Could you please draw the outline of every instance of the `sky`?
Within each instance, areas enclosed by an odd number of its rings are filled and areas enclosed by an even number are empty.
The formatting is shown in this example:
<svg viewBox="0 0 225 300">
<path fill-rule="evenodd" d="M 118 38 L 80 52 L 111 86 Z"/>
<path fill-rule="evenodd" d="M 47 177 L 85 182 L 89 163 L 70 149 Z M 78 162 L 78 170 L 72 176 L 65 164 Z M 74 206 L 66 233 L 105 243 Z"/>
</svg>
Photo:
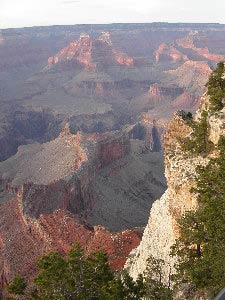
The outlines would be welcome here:
<svg viewBox="0 0 225 300">
<path fill-rule="evenodd" d="M 181 22 L 214 23 L 225 23 L 225 0 L 135 0 L 0 0 L 0 29 L 8 28 L 51 25 L 74 24 L 118 23 L 157 22 Z"/>
</svg>

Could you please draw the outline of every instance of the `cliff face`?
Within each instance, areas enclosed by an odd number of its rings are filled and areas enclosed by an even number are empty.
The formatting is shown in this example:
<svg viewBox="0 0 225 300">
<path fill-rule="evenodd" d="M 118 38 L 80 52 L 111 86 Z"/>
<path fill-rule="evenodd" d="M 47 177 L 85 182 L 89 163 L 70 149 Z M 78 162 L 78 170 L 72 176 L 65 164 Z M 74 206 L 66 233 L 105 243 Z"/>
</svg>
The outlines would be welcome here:
<svg viewBox="0 0 225 300">
<path fill-rule="evenodd" d="M 4 284 L 3 280 L 9 280 L 18 273 L 27 277 L 35 275 L 36 269 L 36 262 L 39 257 L 50 251 L 56 250 L 65 255 L 75 243 L 80 243 L 87 253 L 102 248 L 108 253 L 111 266 L 116 269 L 122 268 L 130 251 L 139 244 L 143 229 L 129 230 L 119 221 L 121 217 L 117 207 L 117 215 L 111 210 L 112 218 L 117 218 L 117 224 L 124 229 L 119 232 L 111 232 L 103 226 L 103 219 L 107 221 L 105 225 L 110 229 L 110 218 L 105 218 L 102 212 L 95 223 L 93 219 L 96 215 L 94 208 L 99 205 L 102 209 L 103 203 L 99 203 L 99 196 L 93 191 L 98 182 L 96 178 L 108 167 L 112 172 L 111 164 L 119 162 L 119 166 L 114 166 L 114 171 L 121 172 L 120 161 L 126 158 L 130 153 L 131 149 L 130 140 L 127 132 L 118 132 L 101 135 L 83 135 L 79 133 L 75 135 L 71 134 L 68 123 L 57 139 L 43 144 L 36 144 L 20 147 L 18 152 L 15 156 L 1 164 L 1 170 L 0 213 L 2 217 L 0 223 L 0 271 L 1 275 L 0 284 Z M 113 201 L 111 193 L 105 201 Z M 113 173 L 108 175 L 113 178 Z M 99 207 L 95 211 L 100 212 Z"/>
<path fill-rule="evenodd" d="M 0 169 L 2 180 L 7 189 L 18 191 L 18 197 L 20 197 L 24 215 L 37 218 L 44 213 L 51 213 L 58 209 L 66 209 L 75 214 L 85 214 L 91 209 L 93 202 L 91 191 L 91 182 L 96 172 L 113 162 L 126 156 L 130 151 L 130 143 L 128 134 L 124 133 L 119 134 L 111 134 L 101 137 L 97 135 L 89 136 L 78 133 L 75 135 L 71 134 L 67 125 L 59 136 L 59 137 L 52 141 L 44 144 L 36 144 L 25 146 L 21 146 L 16 156 L 2 163 Z"/>
<path fill-rule="evenodd" d="M 0 213 L 3 217 L 0 222 L 0 272 L 2 272 L 2 278 L 10 279 L 17 273 L 28 276 L 34 275 L 36 271 L 35 264 L 37 259 L 45 253 L 52 250 L 57 250 L 65 254 L 73 244 L 78 242 L 83 245 L 88 253 L 99 248 L 104 248 L 109 255 L 112 267 L 117 269 L 123 267 L 129 252 L 139 244 L 142 233 L 141 229 L 130 229 L 143 226 L 147 219 L 147 213 L 153 201 L 161 195 L 165 189 L 163 173 L 162 153 L 156 153 L 146 152 L 142 140 L 129 139 L 132 126 L 120 131 L 110 132 L 103 134 L 71 134 L 68 123 L 59 136 L 53 141 L 41 144 L 35 144 L 20 146 L 16 155 L 0 164 Z"/>
<path fill-rule="evenodd" d="M 71 134 L 68 128 L 65 128 L 58 138 L 48 143 L 21 146 L 16 155 L 0 164 L 0 172 L 3 194 L 8 192 L 17 194 L 20 201 L 23 214 L 32 218 L 39 218 L 41 214 L 50 214 L 59 209 L 65 209 L 94 225 L 103 225 L 113 230 L 119 230 L 144 225 L 144 219 L 147 220 L 147 212 L 154 200 L 161 195 L 165 188 L 163 170 L 162 153 L 150 153 L 150 141 L 147 149 L 141 139 L 133 140 L 129 137 L 132 126 L 120 131 L 102 134 Z M 157 152 L 161 146 L 157 132 L 155 132 L 153 146 Z M 130 218 L 133 206 L 137 211 L 136 217 Z M 0 201 L 5 201 L 5 196 L 0 194 Z M 145 200 L 144 195 L 149 195 L 151 199 Z M 139 147 L 138 152 L 133 148 Z M 158 168 L 156 173 L 155 164 Z"/>
<path fill-rule="evenodd" d="M 185 154 L 181 151 L 178 139 L 187 136 L 190 132 L 190 128 L 186 124 L 184 112 L 179 112 L 174 115 L 173 119 L 169 124 L 164 140 L 165 154 L 165 171 L 168 187 L 163 196 L 153 204 L 150 214 L 149 221 L 145 229 L 141 243 L 131 254 L 127 262 L 126 266 L 133 277 L 137 278 L 138 274 L 144 272 L 146 267 L 146 261 L 150 255 L 158 259 L 163 259 L 165 263 L 163 271 L 164 273 L 164 281 L 168 282 L 169 275 L 174 272 L 174 264 L 176 259 L 170 256 L 170 248 L 175 242 L 179 235 L 177 221 L 185 211 L 195 208 L 197 204 L 195 195 L 189 191 L 195 184 L 196 166 L 208 164 L 208 157 L 204 158 L 200 156 L 196 157 L 191 157 Z M 225 134 L 222 124 L 224 124 L 225 116 L 225 109 L 223 109 L 217 117 L 209 117 L 208 122 L 210 126 L 210 139 L 215 145 L 218 141 L 219 135 Z M 203 96 L 200 110 L 197 114 L 196 118 L 198 118 L 199 112 L 204 108 L 204 104 L 208 101 L 207 96 Z"/>
</svg>

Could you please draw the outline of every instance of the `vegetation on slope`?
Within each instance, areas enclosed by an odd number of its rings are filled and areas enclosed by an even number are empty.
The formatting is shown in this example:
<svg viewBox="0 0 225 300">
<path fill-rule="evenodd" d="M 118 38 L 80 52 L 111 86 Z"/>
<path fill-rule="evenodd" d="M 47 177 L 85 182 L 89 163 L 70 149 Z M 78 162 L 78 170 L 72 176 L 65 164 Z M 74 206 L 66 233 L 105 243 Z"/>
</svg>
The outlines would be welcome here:
<svg viewBox="0 0 225 300">
<path fill-rule="evenodd" d="M 224 107 L 225 101 L 225 77 L 224 79 L 225 67 L 224 62 L 219 62 L 221 63 L 218 63 L 217 67 L 212 73 L 210 77 L 206 86 L 208 90 L 207 94 L 209 95 L 210 99 L 210 106 L 209 108 L 211 112 L 215 112 L 219 111 Z"/>
<path fill-rule="evenodd" d="M 209 141 L 208 137 L 209 135 L 208 117 L 210 114 L 214 114 L 220 111 L 224 107 L 225 103 L 225 80 L 224 76 L 225 70 L 225 66 L 223 62 L 219 62 L 217 67 L 212 73 L 206 85 L 208 89 L 207 94 L 209 97 L 209 107 L 205 107 L 207 108 L 201 112 L 201 115 L 198 120 L 194 121 L 193 118 L 190 118 L 188 124 L 192 128 L 192 132 L 190 136 L 181 141 L 182 148 L 185 152 L 189 152 L 194 155 L 198 155 L 207 156 L 213 148 L 213 143 Z"/>
<path fill-rule="evenodd" d="M 189 125 L 192 129 L 192 131 L 190 137 L 185 138 L 181 141 L 181 145 L 184 152 L 188 152 L 194 155 L 201 155 L 204 157 L 208 155 L 213 148 L 213 144 L 208 138 L 209 134 L 207 118 L 208 116 L 208 112 L 204 110 L 201 114 L 199 120 L 195 121 L 191 119 L 190 118 Z"/>
<path fill-rule="evenodd" d="M 43 300 L 134 300 L 146 299 L 157 300 L 170 300 L 171 294 L 169 287 L 165 287 L 161 281 L 162 276 L 161 271 L 161 262 L 155 260 L 149 261 L 149 266 L 144 278 L 140 275 L 135 282 L 124 270 L 122 273 L 113 272 L 108 263 L 106 254 L 101 250 L 90 255 L 86 256 L 82 248 L 78 245 L 70 251 L 67 258 L 63 258 L 59 253 L 51 253 L 41 258 L 38 263 L 39 272 L 33 283 L 28 285 L 24 279 L 18 276 L 12 281 L 8 287 L 8 300 L 18 299 Z"/>
<path fill-rule="evenodd" d="M 196 187 L 192 191 L 197 194 L 198 206 L 197 210 L 185 213 L 179 221 L 180 231 L 180 236 L 173 248 L 172 254 L 178 256 L 177 270 L 177 274 L 176 278 L 179 284 L 181 282 L 191 283 L 195 285 L 197 289 L 205 289 L 212 297 L 224 287 L 225 279 L 225 183 L 225 137 L 221 136 L 218 145 L 216 146 L 218 153 L 217 157 L 211 158 L 207 166 L 197 168 Z M 223 108 L 223 96 L 225 93 L 225 80 L 223 79 L 224 69 L 224 63 L 219 63 L 217 68 L 211 76 L 207 85 L 209 89 L 210 101 L 208 113 L 203 112 L 202 118 L 194 123 L 194 131 L 195 135 L 192 134 L 189 141 L 193 148 L 192 153 L 205 156 L 209 151 L 207 114 L 213 114 Z"/>
</svg>

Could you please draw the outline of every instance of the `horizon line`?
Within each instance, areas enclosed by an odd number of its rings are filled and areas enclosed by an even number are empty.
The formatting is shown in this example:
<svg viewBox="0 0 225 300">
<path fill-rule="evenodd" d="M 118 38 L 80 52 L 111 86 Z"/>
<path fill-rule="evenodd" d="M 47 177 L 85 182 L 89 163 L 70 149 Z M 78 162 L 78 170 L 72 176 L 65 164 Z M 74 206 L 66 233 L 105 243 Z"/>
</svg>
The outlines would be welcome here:
<svg viewBox="0 0 225 300">
<path fill-rule="evenodd" d="M 86 23 L 66 24 L 58 24 L 40 25 L 26 26 L 16 27 L 12 27 L 0 28 L 1 31 L 6 30 L 26 29 L 37 28 L 51 27 L 72 26 L 87 26 L 106 25 L 120 25 L 124 24 L 129 25 L 142 25 L 147 24 L 145 25 L 156 24 L 162 24 L 181 25 L 186 25 L 190 24 L 195 25 L 219 25 L 224 26 L 225 24 L 225 23 L 215 22 L 175 22 L 159 21 L 156 21 L 152 22 L 119 22 L 99 23 Z"/>
</svg>

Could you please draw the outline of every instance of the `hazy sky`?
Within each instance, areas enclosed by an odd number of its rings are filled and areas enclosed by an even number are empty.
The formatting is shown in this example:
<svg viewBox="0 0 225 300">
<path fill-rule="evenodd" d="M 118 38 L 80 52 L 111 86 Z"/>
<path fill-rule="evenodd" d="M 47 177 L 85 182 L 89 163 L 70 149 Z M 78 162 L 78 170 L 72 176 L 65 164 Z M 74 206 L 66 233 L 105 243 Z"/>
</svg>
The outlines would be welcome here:
<svg viewBox="0 0 225 300">
<path fill-rule="evenodd" d="M 0 0 L 0 28 L 17 27 L 40 25 L 67 24 L 92 23 L 139 22 L 156 22 L 160 21 L 169 22 L 216 22 L 225 23 L 225 0 Z"/>
</svg>

